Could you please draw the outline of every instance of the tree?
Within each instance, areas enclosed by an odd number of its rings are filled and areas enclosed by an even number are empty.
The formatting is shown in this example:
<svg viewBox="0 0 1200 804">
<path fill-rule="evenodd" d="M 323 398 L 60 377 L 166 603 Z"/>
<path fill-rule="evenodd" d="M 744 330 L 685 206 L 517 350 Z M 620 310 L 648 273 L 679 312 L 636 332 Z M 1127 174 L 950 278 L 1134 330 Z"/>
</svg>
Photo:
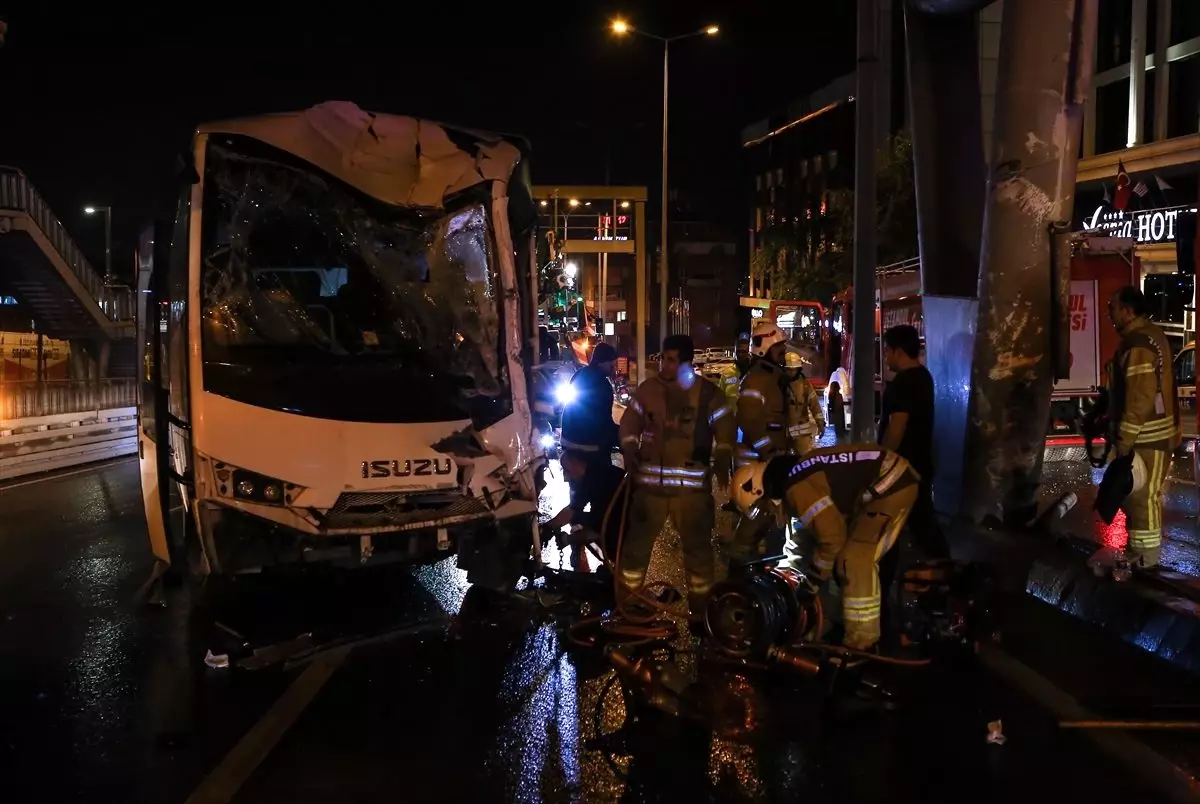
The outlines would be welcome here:
<svg viewBox="0 0 1200 804">
<path fill-rule="evenodd" d="M 827 190 L 821 204 L 802 219 L 791 222 L 778 222 L 764 231 L 760 248 L 752 257 L 751 270 L 757 278 L 769 280 L 772 297 L 786 299 L 812 299 L 828 304 L 833 295 L 851 283 L 853 272 L 854 192 L 847 189 Z M 877 169 L 877 225 L 878 263 L 884 265 L 911 258 L 917 254 L 917 226 L 911 136 L 906 130 L 892 137 L 888 148 L 879 154 Z"/>
</svg>

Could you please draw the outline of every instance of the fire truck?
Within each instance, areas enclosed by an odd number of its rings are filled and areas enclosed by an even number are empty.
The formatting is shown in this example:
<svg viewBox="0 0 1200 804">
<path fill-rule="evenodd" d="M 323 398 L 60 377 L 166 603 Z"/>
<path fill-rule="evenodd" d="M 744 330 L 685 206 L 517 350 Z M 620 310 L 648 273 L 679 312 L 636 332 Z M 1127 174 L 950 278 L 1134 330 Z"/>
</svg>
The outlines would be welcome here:
<svg viewBox="0 0 1200 804">
<path fill-rule="evenodd" d="M 1122 286 L 1138 283 L 1141 272 L 1140 263 L 1128 239 L 1105 237 L 1081 238 L 1071 259 L 1068 301 L 1064 315 L 1069 317 L 1070 377 L 1055 384 L 1048 433 L 1049 447 L 1069 447 L 1083 444 L 1078 425 L 1080 416 L 1106 382 L 1103 362 L 1116 350 L 1118 337 L 1114 329 L 1103 321 L 1101 314 L 1107 299 Z M 925 338 L 919 258 L 912 259 L 878 268 L 875 299 L 873 360 L 875 364 L 873 393 L 878 397 L 891 374 L 883 359 L 880 332 L 900 324 L 913 325 L 921 335 L 923 363 Z M 825 378 L 839 383 L 848 408 L 853 395 L 853 287 L 836 294 L 820 334 L 815 338 L 825 359 Z M 779 302 L 783 305 L 805 304 L 818 307 L 815 302 Z"/>
</svg>

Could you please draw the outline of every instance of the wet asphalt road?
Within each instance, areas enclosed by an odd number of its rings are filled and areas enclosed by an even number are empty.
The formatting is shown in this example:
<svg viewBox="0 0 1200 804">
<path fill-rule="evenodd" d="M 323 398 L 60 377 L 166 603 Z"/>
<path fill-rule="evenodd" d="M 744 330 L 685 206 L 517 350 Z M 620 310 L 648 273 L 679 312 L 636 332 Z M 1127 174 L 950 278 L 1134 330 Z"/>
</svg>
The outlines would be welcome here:
<svg viewBox="0 0 1200 804">
<path fill-rule="evenodd" d="M 1160 800 L 1077 733 L 1058 731 L 1050 715 L 986 672 L 970 667 L 941 667 L 889 677 L 900 703 L 894 712 L 819 707 L 812 686 L 777 680 L 770 688 L 753 676 L 711 675 L 728 715 L 710 729 L 644 718 L 617 753 L 596 738 L 615 731 L 625 716 L 619 695 L 603 693 L 610 677 L 593 658 L 568 653 L 563 639 L 531 603 L 504 606 L 470 595 L 462 574 L 446 561 L 441 565 L 317 579 L 301 595 L 291 583 L 258 584 L 242 594 L 260 601 L 261 618 L 229 611 L 230 625 L 256 644 L 295 635 L 305 628 L 372 631 L 386 624 L 416 626 L 409 636 L 355 650 L 341 663 L 231 800 L 236 802 L 399 801 L 811 801 L 815 802 Z M 0 491 L 0 777 L 12 801 L 184 802 L 256 724 L 279 721 L 277 703 L 310 669 L 209 670 L 188 622 L 187 589 L 170 590 L 167 608 L 140 607 L 132 601 L 149 568 L 135 462 L 126 462 Z M 1132 650 L 1085 633 L 1067 644 L 1059 613 L 1028 599 L 1012 617 L 1006 649 L 1055 669 L 1054 681 L 1091 698 L 1187 688 L 1188 681 Z M 669 532 L 656 551 L 653 572 L 673 578 L 678 545 Z M 986 743 L 986 722 L 1001 718 L 1007 744 Z M 1172 738 L 1166 748 L 1185 764 L 1195 746 Z M 562 485 L 552 483 L 547 508 L 562 500 Z M 1070 644 L 1070 654 L 1046 650 Z"/>
<path fill-rule="evenodd" d="M 1196 485 L 1193 454 L 1174 458 L 1164 490 L 1163 544 L 1160 559 L 1162 567 L 1200 579 L 1200 523 L 1196 520 L 1200 501 L 1200 487 Z M 1064 531 L 1081 538 L 1089 538 L 1104 546 L 1123 547 L 1127 538 L 1123 513 L 1110 525 L 1105 525 L 1092 510 L 1097 486 L 1104 470 L 1094 470 L 1084 462 L 1046 462 L 1044 469 L 1041 496 L 1046 506 L 1071 490 L 1079 496 L 1079 502 L 1062 523 Z"/>
</svg>

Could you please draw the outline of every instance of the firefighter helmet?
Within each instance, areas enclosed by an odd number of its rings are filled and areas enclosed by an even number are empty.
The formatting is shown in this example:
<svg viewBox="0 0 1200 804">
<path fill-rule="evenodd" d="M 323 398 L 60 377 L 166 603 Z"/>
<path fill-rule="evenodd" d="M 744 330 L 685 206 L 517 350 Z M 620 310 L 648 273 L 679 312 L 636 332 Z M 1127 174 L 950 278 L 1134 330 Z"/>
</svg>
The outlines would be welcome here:
<svg viewBox="0 0 1200 804">
<path fill-rule="evenodd" d="M 734 503 L 743 514 L 749 515 L 763 499 L 765 494 L 764 481 L 765 470 L 767 466 L 766 462 L 757 461 L 746 465 L 738 469 L 734 474 L 731 484 L 731 496 Z"/>
<path fill-rule="evenodd" d="M 754 325 L 751 341 L 751 352 L 757 356 L 765 356 L 771 347 L 778 343 L 786 342 L 786 338 L 782 330 L 780 330 L 774 322 L 761 320 Z"/>
</svg>

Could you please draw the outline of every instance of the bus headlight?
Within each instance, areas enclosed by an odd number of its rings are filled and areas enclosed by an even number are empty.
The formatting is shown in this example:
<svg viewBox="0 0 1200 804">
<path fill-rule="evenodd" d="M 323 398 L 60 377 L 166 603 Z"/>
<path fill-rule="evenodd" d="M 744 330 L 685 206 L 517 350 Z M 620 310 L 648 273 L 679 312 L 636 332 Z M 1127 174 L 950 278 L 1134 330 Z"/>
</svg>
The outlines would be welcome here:
<svg viewBox="0 0 1200 804">
<path fill-rule="evenodd" d="M 284 488 L 284 482 L 244 470 L 234 470 L 232 478 L 232 487 L 236 498 L 274 505 L 279 505 L 285 501 Z"/>
</svg>

